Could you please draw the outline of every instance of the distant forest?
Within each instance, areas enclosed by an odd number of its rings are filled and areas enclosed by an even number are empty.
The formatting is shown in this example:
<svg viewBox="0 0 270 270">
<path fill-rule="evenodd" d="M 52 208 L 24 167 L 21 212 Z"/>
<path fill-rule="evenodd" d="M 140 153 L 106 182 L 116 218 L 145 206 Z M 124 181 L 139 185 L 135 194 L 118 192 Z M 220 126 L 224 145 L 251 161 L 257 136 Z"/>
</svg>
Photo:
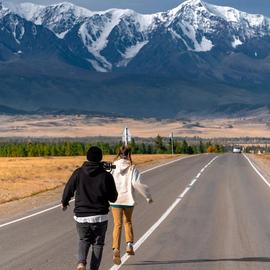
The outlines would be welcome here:
<svg viewBox="0 0 270 270">
<path fill-rule="evenodd" d="M 75 141 L 55 142 L 28 142 L 10 142 L 8 143 L 0 142 L 0 157 L 33 157 L 56 156 L 84 156 L 91 145 L 95 145 L 101 148 L 104 154 L 109 154 L 113 155 L 117 154 L 119 148 L 122 144 L 122 142 L 115 143 L 111 142 L 99 142 L 91 143 Z M 133 154 L 186 154 L 211 153 L 218 153 L 225 152 L 225 149 L 223 145 L 200 141 L 196 143 L 189 144 L 186 140 L 179 140 L 175 139 L 173 142 L 158 135 L 152 142 L 137 142 L 133 138 L 129 144 Z"/>
</svg>

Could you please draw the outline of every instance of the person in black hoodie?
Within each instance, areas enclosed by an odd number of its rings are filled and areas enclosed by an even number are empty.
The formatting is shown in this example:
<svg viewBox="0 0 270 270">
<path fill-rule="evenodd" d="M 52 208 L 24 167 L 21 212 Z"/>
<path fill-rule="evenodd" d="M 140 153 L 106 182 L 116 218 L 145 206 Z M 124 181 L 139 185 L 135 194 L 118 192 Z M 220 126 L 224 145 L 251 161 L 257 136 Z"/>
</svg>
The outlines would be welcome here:
<svg viewBox="0 0 270 270">
<path fill-rule="evenodd" d="M 77 230 L 79 237 L 78 260 L 77 270 L 86 270 L 87 257 L 91 244 L 92 246 L 92 254 L 90 266 L 90 270 L 98 270 L 101 261 L 108 221 L 109 202 L 115 202 L 118 195 L 113 177 L 111 174 L 104 169 L 101 162 L 102 158 L 102 152 L 100 148 L 94 146 L 89 149 L 87 153 L 87 161 L 79 168 L 74 171 L 65 187 L 62 198 L 62 210 L 66 210 L 70 200 L 75 195 L 75 199 L 74 218 L 76 222 Z"/>
</svg>

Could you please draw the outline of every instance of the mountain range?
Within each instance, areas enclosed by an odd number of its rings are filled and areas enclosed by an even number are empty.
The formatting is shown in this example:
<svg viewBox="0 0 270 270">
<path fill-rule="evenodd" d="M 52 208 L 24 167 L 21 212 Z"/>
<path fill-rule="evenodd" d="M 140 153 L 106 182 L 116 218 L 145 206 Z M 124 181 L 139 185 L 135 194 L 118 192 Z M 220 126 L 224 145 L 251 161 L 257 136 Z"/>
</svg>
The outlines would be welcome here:
<svg viewBox="0 0 270 270">
<path fill-rule="evenodd" d="M 270 19 L 262 15 L 248 14 L 229 7 L 215 6 L 199 0 L 188 0 L 171 10 L 154 14 L 139 14 L 132 10 L 113 9 L 96 12 L 66 2 L 48 6 L 43 6 L 30 3 L 15 5 L 8 3 L 0 7 L 0 108 L 10 108 L 6 111 L 81 111 L 118 114 L 128 116 L 151 117 L 173 117 L 189 114 L 201 115 L 234 113 L 240 108 L 262 107 L 270 105 Z"/>
</svg>

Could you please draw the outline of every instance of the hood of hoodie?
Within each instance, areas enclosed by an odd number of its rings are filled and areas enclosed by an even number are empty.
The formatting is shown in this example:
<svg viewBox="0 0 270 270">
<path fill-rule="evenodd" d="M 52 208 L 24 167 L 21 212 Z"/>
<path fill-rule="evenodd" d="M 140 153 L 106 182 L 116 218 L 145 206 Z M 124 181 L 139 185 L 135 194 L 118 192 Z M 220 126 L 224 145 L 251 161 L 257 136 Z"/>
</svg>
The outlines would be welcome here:
<svg viewBox="0 0 270 270">
<path fill-rule="evenodd" d="M 84 172 L 88 175 L 92 175 L 93 176 L 99 172 L 102 168 L 102 166 L 100 162 L 97 162 L 87 161 L 83 163 L 82 167 L 81 167 Z"/>
<path fill-rule="evenodd" d="M 120 172 L 120 174 L 122 174 L 126 173 L 129 168 L 130 168 L 131 164 L 131 162 L 129 160 L 125 159 L 120 159 L 116 161 L 115 160 L 114 165 L 116 165 L 116 169 L 115 170 L 116 172 Z"/>
</svg>

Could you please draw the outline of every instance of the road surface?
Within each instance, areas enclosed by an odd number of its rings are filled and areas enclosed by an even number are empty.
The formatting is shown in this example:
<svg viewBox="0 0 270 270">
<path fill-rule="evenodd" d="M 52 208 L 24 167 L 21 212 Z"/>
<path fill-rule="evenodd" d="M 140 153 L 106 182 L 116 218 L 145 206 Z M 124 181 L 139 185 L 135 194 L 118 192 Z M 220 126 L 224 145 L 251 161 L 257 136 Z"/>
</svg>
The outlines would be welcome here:
<svg viewBox="0 0 270 270">
<path fill-rule="evenodd" d="M 155 202 L 149 206 L 138 194 L 138 204 L 135 208 L 134 217 L 134 223 L 136 242 L 136 255 L 129 258 L 124 257 L 124 264 L 119 268 L 128 270 L 153 269 L 157 270 L 172 269 L 242 270 L 257 269 L 270 269 L 270 189 L 242 154 L 225 154 L 221 155 L 203 155 L 190 157 L 144 173 L 144 182 L 149 185 Z M 61 212 L 60 207 L 44 213 L 15 223 L 0 227 L 0 270 L 71 270 L 76 268 L 77 237 L 71 209 L 66 212 Z M 103 259 L 100 269 L 105 270 L 109 269 L 114 270 L 120 269 L 112 265 L 111 252 L 112 218 L 110 217 Z M 122 252 L 124 256 L 124 242 Z"/>
</svg>

